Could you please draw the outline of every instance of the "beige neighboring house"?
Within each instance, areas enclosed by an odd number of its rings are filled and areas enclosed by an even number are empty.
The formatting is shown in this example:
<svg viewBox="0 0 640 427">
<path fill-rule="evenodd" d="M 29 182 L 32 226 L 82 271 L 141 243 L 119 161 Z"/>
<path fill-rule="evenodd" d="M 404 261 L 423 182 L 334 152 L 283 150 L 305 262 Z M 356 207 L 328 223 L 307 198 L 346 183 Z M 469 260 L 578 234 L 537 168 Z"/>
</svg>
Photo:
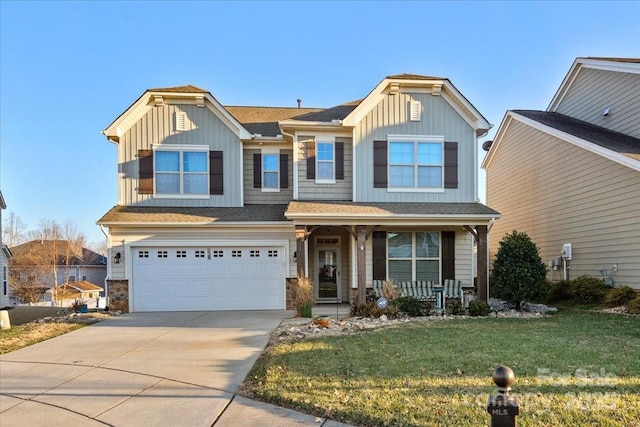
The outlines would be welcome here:
<svg viewBox="0 0 640 427">
<path fill-rule="evenodd" d="M 108 229 L 108 279 L 109 307 L 135 311 L 228 310 L 293 309 L 292 298 L 298 277 L 312 279 L 315 303 L 362 302 L 375 280 L 426 281 L 438 284 L 450 279 L 472 287 L 474 282 L 473 260 L 474 240 L 478 239 L 478 290 L 486 290 L 486 228 L 499 213 L 479 202 L 477 181 L 478 141 L 492 126 L 447 78 L 400 73 L 383 79 L 363 99 L 327 108 L 224 106 L 208 91 L 194 86 L 148 89 L 102 132 L 118 152 L 118 202 L 97 223 Z"/>
<path fill-rule="evenodd" d="M 0 309 L 9 305 L 9 280 L 8 261 L 12 256 L 12 254 L 8 247 L 2 242 L 2 211 L 7 207 L 1 191 L 0 192 L 0 282 Z"/>
<path fill-rule="evenodd" d="M 612 58 L 577 58 L 545 111 L 513 110 L 507 112 L 482 164 L 486 170 L 487 190 L 487 203 L 502 213 L 502 219 L 495 223 L 490 233 L 490 257 L 494 258 L 499 242 L 505 234 L 515 230 L 526 232 L 539 247 L 542 258 L 549 267 L 549 279 L 556 280 L 587 275 L 610 278 L 615 285 L 628 285 L 640 290 L 640 59 Z"/>
<path fill-rule="evenodd" d="M 85 280 L 80 281 L 64 283 L 57 288 L 57 298 L 54 300 L 59 302 L 60 306 L 67 307 L 78 301 L 86 304 L 90 307 L 96 307 L 100 301 L 100 294 L 104 289 L 101 287 Z M 47 292 L 55 292 L 53 289 Z"/>
</svg>

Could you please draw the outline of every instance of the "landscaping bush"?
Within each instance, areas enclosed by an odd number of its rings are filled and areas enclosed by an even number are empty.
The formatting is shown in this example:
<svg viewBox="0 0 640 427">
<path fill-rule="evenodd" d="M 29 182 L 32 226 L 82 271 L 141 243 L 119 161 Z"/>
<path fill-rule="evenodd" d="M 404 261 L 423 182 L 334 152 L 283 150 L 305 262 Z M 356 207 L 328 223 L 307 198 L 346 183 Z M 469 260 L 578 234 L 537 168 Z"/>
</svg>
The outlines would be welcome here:
<svg viewBox="0 0 640 427">
<path fill-rule="evenodd" d="M 514 230 L 511 234 L 505 235 L 500 243 L 493 266 L 492 288 L 493 294 L 496 298 L 504 300 L 514 305 L 519 310 L 522 302 L 544 302 L 548 290 L 546 280 L 546 267 L 541 258 L 537 247 L 528 235 Z"/>
<path fill-rule="evenodd" d="M 468 306 L 469 315 L 475 317 L 482 316 L 482 317 L 490 315 L 491 309 L 487 302 L 477 300 L 469 301 L 469 308 Z"/>
<path fill-rule="evenodd" d="M 603 303 L 606 296 L 610 288 L 606 286 L 603 279 L 586 275 L 582 275 L 571 282 L 571 301 L 576 304 L 598 304 Z"/>
<path fill-rule="evenodd" d="M 634 300 L 630 301 L 627 308 L 628 308 L 628 313 L 640 315 L 640 297 L 636 297 Z"/>
<path fill-rule="evenodd" d="M 460 299 L 454 298 L 450 298 L 452 299 L 447 299 L 445 304 L 446 310 L 447 315 L 463 315 L 465 314 L 465 310 L 463 305 Z"/>
<path fill-rule="evenodd" d="M 379 318 L 380 316 L 385 315 L 390 319 L 394 319 L 400 317 L 401 314 L 397 307 L 393 305 L 390 305 L 382 309 L 374 302 L 367 302 L 359 304 L 352 304 L 350 311 L 350 316 L 352 317 L 375 318 Z"/>
<path fill-rule="evenodd" d="M 412 317 L 420 316 L 424 315 L 423 307 L 420 301 L 416 298 L 412 296 L 401 296 L 392 301 L 390 305 L 397 307 L 398 310 Z"/>
<path fill-rule="evenodd" d="M 546 302 L 550 304 L 565 301 L 569 301 L 571 298 L 571 281 L 564 281 L 554 282 L 549 285 L 549 290 L 546 298 Z"/>
<path fill-rule="evenodd" d="M 637 297 L 637 295 L 634 289 L 628 286 L 621 286 L 609 290 L 606 295 L 604 301 L 606 306 L 612 307 L 616 307 L 626 305 Z"/>
</svg>

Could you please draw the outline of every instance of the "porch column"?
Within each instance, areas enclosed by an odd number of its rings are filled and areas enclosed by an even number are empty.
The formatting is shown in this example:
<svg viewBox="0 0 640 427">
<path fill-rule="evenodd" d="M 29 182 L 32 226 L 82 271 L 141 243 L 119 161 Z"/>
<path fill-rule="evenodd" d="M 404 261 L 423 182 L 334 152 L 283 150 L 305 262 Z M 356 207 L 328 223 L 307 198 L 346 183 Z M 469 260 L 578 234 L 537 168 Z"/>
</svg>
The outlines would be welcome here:
<svg viewBox="0 0 640 427">
<path fill-rule="evenodd" d="M 487 226 L 483 225 L 477 225 L 475 228 L 477 235 L 477 298 L 478 300 L 487 302 L 488 298 L 487 291 L 488 293 L 488 249 Z"/>
<path fill-rule="evenodd" d="M 306 235 L 306 226 L 296 226 L 295 232 L 296 238 L 296 248 L 297 270 L 297 278 L 306 278 L 306 273 L 305 269 L 306 261 L 305 243 Z"/>
<path fill-rule="evenodd" d="M 358 303 L 364 303 L 366 300 L 366 245 L 367 235 L 366 228 L 363 226 L 356 227 L 357 255 L 357 271 Z"/>
</svg>

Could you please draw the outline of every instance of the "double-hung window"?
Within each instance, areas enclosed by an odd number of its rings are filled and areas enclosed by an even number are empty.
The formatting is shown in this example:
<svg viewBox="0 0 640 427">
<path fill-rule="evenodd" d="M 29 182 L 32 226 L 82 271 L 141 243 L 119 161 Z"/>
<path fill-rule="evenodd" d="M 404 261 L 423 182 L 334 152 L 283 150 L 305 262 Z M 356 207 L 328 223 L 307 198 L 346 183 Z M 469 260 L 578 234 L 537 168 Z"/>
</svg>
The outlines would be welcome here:
<svg viewBox="0 0 640 427">
<path fill-rule="evenodd" d="M 279 153 L 268 153 L 262 152 L 262 188 L 265 190 L 270 190 L 272 191 L 279 190 Z"/>
<path fill-rule="evenodd" d="M 440 232 L 387 232 L 387 245 L 388 277 L 396 281 L 405 281 L 420 280 L 431 281 L 435 283 L 440 283 Z"/>
<path fill-rule="evenodd" d="M 205 195 L 209 194 L 208 153 L 208 146 L 202 148 L 194 147 L 174 147 L 170 148 L 165 146 L 161 149 L 155 150 L 155 193 L 159 195 Z"/>
<path fill-rule="evenodd" d="M 318 140 L 316 146 L 317 170 L 316 181 L 334 182 L 335 178 L 335 160 L 334 141 L 326 141 Z"/>
<path fill-rule="evenodd" d="M 399 189 L 443 189 L 444 161 L 443 137 L 389 137 L 389 187 Z"/>
</svg>

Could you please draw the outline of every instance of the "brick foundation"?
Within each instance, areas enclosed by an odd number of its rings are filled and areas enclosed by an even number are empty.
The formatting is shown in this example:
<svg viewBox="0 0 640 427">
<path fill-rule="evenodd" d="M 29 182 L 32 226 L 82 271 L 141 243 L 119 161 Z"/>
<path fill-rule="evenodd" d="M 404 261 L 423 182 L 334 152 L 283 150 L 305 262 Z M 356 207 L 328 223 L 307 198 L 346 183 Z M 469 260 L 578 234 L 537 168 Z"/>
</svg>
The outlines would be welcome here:
<svg viewBox="0 0 640 427">
<path fill-rule="evenodd" d="M 297 308 L 295 303 L 295 299 L 298 282 L 298 278 L 286 278 L 286 310 L 296 310 Z"/>
<path fill-rule="evenodd" d="M 108 290 L 108 305 L 110 310 L 118 310 L 124 313 L 129 313 L 129 289 L 128 280 L 107 280 Z"/>
</svg>

